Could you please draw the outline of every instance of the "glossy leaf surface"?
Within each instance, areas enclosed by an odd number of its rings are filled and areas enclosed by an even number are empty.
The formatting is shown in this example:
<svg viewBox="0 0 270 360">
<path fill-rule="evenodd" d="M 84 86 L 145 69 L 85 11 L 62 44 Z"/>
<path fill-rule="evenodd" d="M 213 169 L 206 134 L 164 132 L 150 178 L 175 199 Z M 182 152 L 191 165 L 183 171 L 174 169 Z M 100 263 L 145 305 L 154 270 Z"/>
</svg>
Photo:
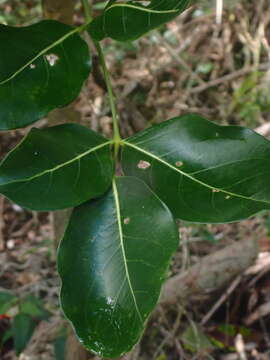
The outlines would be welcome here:
<svg viewBox="0 0 270 360">
<path fill-rule="evenodd" d="M 89 34 L 95 39 L 99 41 L 106 37 L 110 37 L 116 40 L 123 41 L 128 41 L 136 39 L 149 31 L 173 19 L 186 9 L 189 3 L 189 0 L 154 0 L 148 6 L 144 6 L 137 2 L 129 2 L 123 3 L 112 2 L 104 11 L 102 15 L 94 19 L 94 20 L 89 27 Z"/>
<path fill-rule="evenodd" d="M 40 130 L 33 128 L 20 144 L 0 163 L 0 193 L 22 206 L 30 209 L 43 211 L 61 209 L 75 206 L 91 198 L 99 196 L 105 192 L 112 182 L 113 166 L 110 150 L 110 141 L 83 126 L 75 124 L 65 124 Z"/>
<path fill-rule="evenodd" d="M 130 177 L 122 177 L 116 179 L 111 190 L 100 199 L 86 203 L 75 209 L 73 213 L 58 253 L 58 268 L 62 281 L 61 300 L 63 309 L 68 319 L 72 322 L 79 338 L 86 347 L 104 357 L 116 357 L 129 350 L 138 340 L 144 328 L 144 323 L 158 300 L 161 286 L 164 279 L 171 255 L 176 250 L 178 242 L 178 235 L 176 226 L 169 210 L 141 180 Z"/>
<path fill-rule="evenodd" d="M 41 118 L 54 108 L 64 106 L 76 98 L 90 71 L 90 60 L 88 46 L 74 31 L 73 27 L 51 20 L 46 20 L 27 27 L 13 27 L 0 25 L 0 46 L 1 50 L 0 65 L 0 130 L 5 130 L 23 127 Z"/>
<path fill-rule="evenodd" d="M 148 129 L 125 142 L 122 161 L 125 174 L 138 177 L 144 180 L 168 206 L 177 218 L 193 222 L 210 223 L 218 223 L 234 221 L 246 218 L 262 209 L 270 209 L 270 142 L 253 131 L 242 127 L 217 125 L 197 115 L 192 114 L 172 119 Z"/>
</svg>

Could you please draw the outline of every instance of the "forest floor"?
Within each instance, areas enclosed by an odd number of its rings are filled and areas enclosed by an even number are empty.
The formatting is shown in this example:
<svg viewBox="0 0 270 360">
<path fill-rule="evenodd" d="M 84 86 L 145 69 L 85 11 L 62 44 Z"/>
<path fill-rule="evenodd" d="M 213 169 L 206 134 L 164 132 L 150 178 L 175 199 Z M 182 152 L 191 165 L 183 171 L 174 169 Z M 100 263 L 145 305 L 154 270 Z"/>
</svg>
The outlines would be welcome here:
<svg viewBox="0 0 270 360">
<path fill-rule="evenodd" d="M 122 136 L 127 137 L 142 129 L 170 118 L 189 112 L 199 113 L 207 118 L 221 124 L 240 125 L 255 129 L 269 138 L 270 131 L 270 5 L 268 0 L 227 1 L 220 25 L 216 21 L 215 3 L 193 7 L 180 16 L 177 20 L 137 41 L 124 44 L 106 40 L 104 45 L 111 71 L 121 117 Z M 143 338 L 129 358 L 133 360 L 219 359 L 223 360 L 270 359 L 270 213 L 265 211 L 243 222 L 217 225 L 202 225 L 179 222 L 181 241 L 170 270 L 170 276 L 186 271 L 206 256 L 240 241 L 253 239 L 260 245 L 257 261 L 228 282 L 208 293 L 196 294 L 182 304 L 176 304 L 173 308 L 161 310 L 149 323 Z M 1 197 L 0 202 L 0 310 L 3 310 L 4 294 L 9 294 L 14 304 L 10 311 L 0 314 L 0 360 L 42 360 L 63 359 L 66 326 L 61 317 L 58 300 L 60 282 L 56 270 L 56 257 L 53 239 L 52 218 L 50 214 L 27 211 Z M 79 97 L 72 106 L 81 117 L 82 123 L 107 136 L 111 136 L 111 121 L 109 108 L 99 70 L 95 65 L 93 72 Z M 41 18 L 41 8 L 38 1 L 11 1 L 1 0 L 0 5 L 0 21 L 11 25 L 32 23 Z M 29 129 L 0 133 L 0 160 L 17 144 Z M 79 25 L 83 20 L 81 9 L 78 5 L 74 19 Z M 23 315 L 16 330 L 14 326 L 14 317 L 23 310 Z M 43 119 L 34 126 L 44 127 L 48 125 L 48 119 Z M 16 349 L 22 349 L 21 355 L 16 356 Z M 89 359 L 98 359 L 93 355 L 89 354 Z M 48 329 L 58 329 L 49 333 Z"/>
</svg>

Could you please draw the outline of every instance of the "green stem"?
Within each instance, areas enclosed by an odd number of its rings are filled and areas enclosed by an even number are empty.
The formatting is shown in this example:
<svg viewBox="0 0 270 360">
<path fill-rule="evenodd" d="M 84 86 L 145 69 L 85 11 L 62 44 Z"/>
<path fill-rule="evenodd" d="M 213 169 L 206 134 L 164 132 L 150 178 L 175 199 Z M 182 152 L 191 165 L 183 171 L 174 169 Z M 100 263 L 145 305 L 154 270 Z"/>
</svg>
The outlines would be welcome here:
<svg viewBox="0 0 270 360">
<path fill-rule="evenodd" d="M 115 99 L 113 92 L 113 89 L 111 80 L 110 76 L 106 63 L 103 51 L 99 43 L 95 41 L 95 44 L 99 57 L 105 80 L 107 87 L 112 115 L 113 123 L 113 131 L 114 135 L 113 138 L 115 146 L 115 157 L 117 157 L 118 152 L 120 144 L 121 144 L 121 138 L 119 128 L 119 119 L 116 106 Z"/>
<path fill-rule="evenodd" d="M 84 9 L 85 17 L 87 21 L 88 22 L 92 20 L 92 10 L 90 5 L 89 0 L 82 0 L 82 2 Z"/>
<path fill-rule="evenodd" d="M 113 126 L 113 138 L 115 155 L 115 159 L 117 159 L 120 143 L 121 145 L 121 138 L 119 128 L 119 119 L 115 99 L 113 92 L 113 88 L 109 72 L 106 63 L 104 54 L 100 43 L 95 41 L 95 45 L 97 50 L 104 76 L 108 92 L 111 111 L 112 112 Z M 82 2 L 84 9 L 86 19 L 88 24 L 92 19 L 92 10 L 88 0 L 82 0 Z"/>
</svg>

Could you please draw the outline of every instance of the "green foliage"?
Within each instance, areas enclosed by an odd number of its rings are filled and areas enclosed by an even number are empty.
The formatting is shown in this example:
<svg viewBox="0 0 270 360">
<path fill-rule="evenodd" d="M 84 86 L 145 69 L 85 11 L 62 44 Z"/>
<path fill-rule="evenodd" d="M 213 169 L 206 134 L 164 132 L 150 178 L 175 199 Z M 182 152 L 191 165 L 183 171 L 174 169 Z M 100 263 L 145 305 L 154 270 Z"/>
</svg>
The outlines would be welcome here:
<svg viewBox="0 0 270 360">
<path fill-rule="evenodd" d="M 85 201 L 103 194 L 110 185 L 113 174 L 113 166 L 110 151 L 110 142 L 98 134 L 78 124 L 66 124 L 44 129 L 33 129 L 14 150 L 10 152 L 0 165 L 0 192 L 20 205 L 33 210 L 53 210 L 71 207 L 78 205 Z"/>
<path fill-rule="evenodd" d="M 20 313 L 14 317 L 12 327 L 12 332 L 14 340 L 14 344 L 17 356 L 18 355 L 23 351 L 30 339 L 34 331 L 36 325 L 34 320 L 28 315 L 23 313 Z"/>
<path fill-rule="evenodd" d="M 95 40 L 99 41 L 107 37 L 120 41 L 128 41 L 136 39 L 151 30 L 173 19 L 186 9 L 189 3 L 189 0 L 172 0 L 168 1 L 152 0 L 148 6 L 144 6 L 137 2 L 133 2 L 119 3 L 115 1 L 104 10 L 103 14 L 93 20 L 89 27 L 89 33 Z"/>
<path fill-rule="evenodd" d="M 185 348 L 191 352 L 194 353 L 202 352 L 202 351 L 206 352 L 214 348 L 214 347 L 209 338 L 204 333 L 197 324 L 196 324 L 192 322 L 192 323 L 183 333 L 181 337 L 182 342 L 183 342 Z"/>
<path fill-rule="evenodd" d="M 35 122 L 52 110 L 71 102 L 78 94 L 91 69 L 91 60 L 87 45 L 79 36 L 80 31 L 88 30 L 97 47 L 108 88 L 114 124 L 114 137 L 109 140 L 78 124 L 68 124 L 41 129 L 32 129 L 23 140 L 0 164 L 0 192 L 23 207 L 42 211 L 75 207 L 58 253 L 58 268 L 62 280 L 61 301 L 63 310 L 84 346 L 104 357 L 116 357 L 131 349 L 141 336 L 147 319 L 158 300 L 170 259 L 177 246 L 178 236 L 174 218 L 201 223 L 217 223 L 234 221 L 245 218 L 263 209 L 270 209 L 270 174 L 268 169 L 270 150 L 269 141 L 246 128 L 216 125 L 195 114 L 175 118 L 148 129 L 128 139 L 120 139 L 114 96 L 99 40 L 108 37 L 123 41 L 133 40 L 179 15 L 188 5 L 188 0 L 152 0 L 148 6 L 128 1 L 121 3 L 113 0 L 108 2 L 100 16 L 75 29 L 54 21 L 43 21 L 28 27 L 16 28 L 0 25 L 0 38 L 3 50 L 0 62 L 0 129 L 4 130 L 22 127 Z M 36 320 L 47 317 L 37 300 L 27 299 L 14 319 L 12 328 L 17 354 L 23 349 L 33 332 Z M 10 294 L 0 294 L 0 308 L 3 313 L 13 306 L 15 300 Z M 197 71 L 206 73 L 210 70 L 208 64 Z M 64 345 L 62 338 L 59 344 L 59 359 Z M 190 330 L 186 337 L 198 336 Z M 125 175 L 116 177 L 114 173 L 121 174 L 120 167 Z"/>
<path fill-rule="evenodd" d="M 4 314 L 16 303 L 17 299 L 13 294 L 6 292 L 2 292 L 1 290 L 0 295 L 0 315 Z"/>
<path fill-rule="evenodd" d="M 238 88 L 234 92 L 233 96 L 233 100 L 230 108 L 230 112 L 235 112 L 241 120 L 244 120 L 246 124 L 251 126 L 259 122 L 261 118 L 263 112 L 270 110 L 269 81 L 269 76 L 267 73 L 264 78 L 262 73 L 258 72 L 254 72 L 246 77 Z"/>
<path fill-rule="evenodd" d="M 129 177 L 119 177 L 114 180 L 112 189 L 98 200 L 86 203 L 74 210 L 68 228 L 59 248 L 58 259 L 58 270 L 62 279 L 61 301 L 64 312 L 72 322 L 80 338 L 88 348 L 107 357 L 114 357 L 129 350 L 141 335 L 146 320 L 158 300 L 161 286 L 166 274 L 170 258 L 177 247 L 178 237 L 176 225 L 169 210 L 150 189 L 140 179 Z M 74 256 L 74 247 L 78 248 Z"/>
<path fill-rule="evenodd" d="M 52 20 L 46 20 L 30 26 L 20 28 L 0 25 L 0 43 L 2 47 L 0 62 L 0 130 L 8 130 L 23 127 L 36 121 L 43 117 L 51 110 L 66 105 L 76 98 L 84 81 L 88 76 L 90 69 L 90 58 L 87 45 L 76 33 L 71 27 Z"/>
<path fill-rule="evenodd" d="M 22 301 L 16 296 L 10 293 L 0 292 L 0 314 L 11 314 L 6 317 L 11 319 L 11 326 L 4 334 L 0 342 L 0 349 L 4 344 L 5 342 L 12 338 L 13 340 L 17 356 L 22 352 L 27 345 L 33 333 L 35 328 L 40 320 L 47 320 L 50 315 L 48 311 L 44 309 L 44 305 L 42 301 L 38 298 L 32 295 L 30 295 Z"/>
<path fill-rule="evenodd" d="M 245 218 L 261 210 L 270 208 L 269 175 L 268 165 L 270 153 L 270 142 L 249 129 L 232 126 L 220 126 L 206 120 L 200 116 L 191 114 L 169 120 L 144 131 L 126 140 L 123 153 L 123 169 L 125 174 L 138 177 L 145 181 L 168 206 L 176 218 L 192 222 L 211 223 L 219 223 L 235 221 Z M 140 161 L 149 165 L 144 167 L 140 166 Z"/>
</svg>

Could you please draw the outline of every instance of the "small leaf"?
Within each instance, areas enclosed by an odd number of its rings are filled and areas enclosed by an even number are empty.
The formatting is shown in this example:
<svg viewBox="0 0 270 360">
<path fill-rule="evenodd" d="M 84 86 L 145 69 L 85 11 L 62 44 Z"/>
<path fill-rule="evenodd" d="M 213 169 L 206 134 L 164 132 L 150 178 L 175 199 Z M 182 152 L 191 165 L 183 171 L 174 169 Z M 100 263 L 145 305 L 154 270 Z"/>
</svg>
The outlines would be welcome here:
<svg viewBox="0 0 270 360">
<path fill-rule="evenodd" d="M 14 295 L 8 292 L 2 292 L 1 290 L 0 295 L 0 315 L 5 314 L 16 302 L 17 301 L 17 297 Z"/>
<path fill-rule="evenodd" d="M 64 313 L 72 323 L 80 340 L 86 348 L 95 352 L 104 357 L 116 357 L 130 350 L 140 337 L 144 328 L 146 320 L 158 300 L 162 283 L 165 277 L 171 255 L 176 250 L 178 242 L 178 235 L 176 226 L 171 214 L 168 209 L 159 199 L 141 180 L 130 177 L 120 177 L 113 182 L 113 188 L 100 199 L 86 203 L 75 209 L 73 213 L 58 253 L 58 268 L 62 281 L 61 300 Z"/>
<path fill-rule="evenodd" d="M 150 6 L 143 6 L 138 2 L 118 3 L 114 1 L 108 6 L 107 6 L 102 15 L 94 19 L 94 20 L 90 25 L 88 29 L 89 33 L 95 40 L 100 41 L 106 37 L 110 37 L 116 40 L 123 41 L 128 41 L 136 39 L 151 30 L 158 27 L 166 22 L 170 21 L 184 11 L 189 4 L 189 0 L 177 0 L 163 1 L 157 0 L 151 2 Z"/>
<path fill-rule="evenodd" d="M 16 352 L 17 356 L 18 355 L 24 350 L 32 335 L 36 326 L 36 324 L 34 320 L 28 315 L 24 314 L 19 314 L 14 317 L 12 325 L 12 331 L 14 339 L 14 344 Z"/>
<path fill-rule="evenodd" d="M 48 319 L 49 315 L 48 311 L 44 309 L 44 305 L 40 299 L 32 295 L 29 295 L 20 306 L 20 312 L 31 316 L 37 319 L 44 320 Z"/>
<path fill-rule="evenodd" d="M 0 47 L 1 51 L 0 66 L 0 130 L 5 130 L 23 127 L 43 117 L 51 110 L 68 104 L 76 98 L 90 71 L 90 63 L 89 50 L 85 41 L 81 39 L 72 27 L 53 20 L 46 20 L 27 27 L 13 27 L 0 25 Z"/>
<path fill-rule="evenodd" d="M 60 336 L 55 339 L 53 343 L 54 348 L 55 360 L 65 360 L 65 354 L 66 344 L 67 336 Z"/>
<path fill-rule="evenodd" d="M 213 344 L 211 343 L 209 339 L 204 333 L 200 327 L 194 323 L 192 323 L 192 325 L 187 328 L 184 332 L 181 337 L 181 339 L 183 342 L 186 349 L 192 352 L 208 351 L 214 348 Z"/>
<path fill-rule="evenodd" d="M 110 150 L 110 141 L 85 127 L 77 124 L 65 124 L 40 130 L 34 128 L 14 150 L 10 152 L 0 165 L 0 193 L 1 193 L 21 206 L 34 210 L 43 211 L 61 209 L 75 206 L 91 198 L 99 196 L 105 192 L 110 185 L 113 174 L 113 165 Z"/>
<path fill-rule="evenodd" d="M 146 130 L 125 141 L 122 163 L 125 175 L 135 176 L 145 181 L 167 205 L 176 217 L 187 221 L 205 223 L 220 223 L 240 220 L 248 217 L 263 209 L 270 209 L 270 142 L 253 131 L 242 127 L 232 126 L 220 126 L 206 120 L 198 115 L 190 114 L 164 122 Z M 147 168 L 141 168 L 142 162 L 150 164 Z"/>
</svg>

